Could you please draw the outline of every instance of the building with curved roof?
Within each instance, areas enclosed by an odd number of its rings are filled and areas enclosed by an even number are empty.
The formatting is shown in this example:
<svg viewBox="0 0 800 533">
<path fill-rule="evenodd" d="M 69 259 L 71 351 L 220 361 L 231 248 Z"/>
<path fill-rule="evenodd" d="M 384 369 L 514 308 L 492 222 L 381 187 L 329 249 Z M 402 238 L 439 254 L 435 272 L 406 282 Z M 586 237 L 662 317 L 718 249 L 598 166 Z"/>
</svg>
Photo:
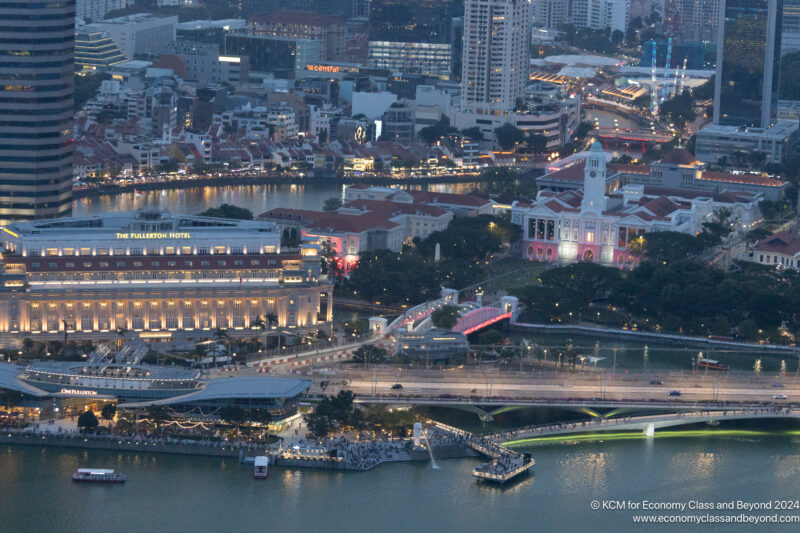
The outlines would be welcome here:
<svg viewBox="0 0 800 533">
<path fill-rule="evenodd" d="M 17 393 L 19 406 L 43 417 L 57 413 L 59 409 L 65 413 L 83 412 L 87 408 L 98 410 L 103 403 L 112 402 L 122 409 L 146 408 L 152 405 L 167 406 L 173 413 L 189 418 L 213 418 L 221 407 L 235 405 L 243 409 L 263 409 L 269 411 L 273 419 L 280 420 L 295 413 L 297 398 L 311 386 L 311 381 L 261 376 L 204 377 L 197 371 L 173 367 L 81 362 L 36 362 L 24 367 L 0 362 L 0 408 L 7 392 Z"/>
</svg>

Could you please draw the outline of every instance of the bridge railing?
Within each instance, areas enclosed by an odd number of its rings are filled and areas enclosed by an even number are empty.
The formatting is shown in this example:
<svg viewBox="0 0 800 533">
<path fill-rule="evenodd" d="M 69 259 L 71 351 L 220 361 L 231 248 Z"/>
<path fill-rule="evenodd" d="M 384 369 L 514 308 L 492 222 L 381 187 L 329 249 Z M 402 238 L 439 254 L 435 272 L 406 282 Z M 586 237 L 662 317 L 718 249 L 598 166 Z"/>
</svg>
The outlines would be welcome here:
<svg viewBox="0 0 800 533">
<path fill-rule="evenodd" d="M 598 418 L 567 423 L 533 425 L 511 431 L 501 432 L 490 435 L 490 438 L 498 440 L 508 440 L 516 438 L 523 438 L 532 434 L 570 433 L 579 428 L 592 427 L 611 427 L 630 426 L 678 420 L 696 420 L 701 421 L 709 419 L 752 417 L 761 417 L 765 416 L 772 417 L 789 415 L 794 416 L 800 416 L 800 410 L 788 408 L 774 408 L 770 409 L 748 408 L 746 409 L 737 409 L 691 412 L 680 412 L 672 414 L 647 415 L 634 417 Z"/>
</svg>

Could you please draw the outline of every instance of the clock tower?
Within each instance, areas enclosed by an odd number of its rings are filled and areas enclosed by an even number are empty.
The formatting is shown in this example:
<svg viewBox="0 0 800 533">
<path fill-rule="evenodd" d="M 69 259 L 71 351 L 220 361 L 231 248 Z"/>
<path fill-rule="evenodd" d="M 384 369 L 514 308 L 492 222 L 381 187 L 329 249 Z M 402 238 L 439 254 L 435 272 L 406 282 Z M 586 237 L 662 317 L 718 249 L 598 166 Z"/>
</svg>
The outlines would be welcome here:
<svg viewBox="0 0 800 533">
<path fill-rule="evenodd" d="M 606 197 L 605 196 L 605 178 L 606 174 L 605 159 L 605 155 L 602 146 L 598 141 L 592 144 L 586 159 L 584 174 L 584 181 L 583 198 L 581 208 L 581 213 L 592 213 L 597 215 L 601 215 L 605 208 Z"/>
</svg>

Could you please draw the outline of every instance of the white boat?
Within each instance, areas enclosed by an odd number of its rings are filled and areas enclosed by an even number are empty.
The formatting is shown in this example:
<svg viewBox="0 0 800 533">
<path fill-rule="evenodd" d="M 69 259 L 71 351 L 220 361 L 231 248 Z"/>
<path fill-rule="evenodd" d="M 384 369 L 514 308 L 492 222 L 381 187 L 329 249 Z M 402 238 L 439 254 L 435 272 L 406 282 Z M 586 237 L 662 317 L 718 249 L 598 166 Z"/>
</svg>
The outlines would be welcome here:
<svg viewBox="0 0 800 533">
<path fill-rule="evenodd" d="M 255 479 L 266 479 L 268 475 L 268 465 L 269 461 L 267 456 L 256 456 L 254 459 L 254 466 L 253 475 Z"/>
<path fill-rule="evenodd" d="M 79 468 L 72 476 L 73 481 L 84 482 L 111 483 L 124 483 L 127 477 L 121 473 L 117 473 L 112 469 L 99 469 Z"/>
</svg>

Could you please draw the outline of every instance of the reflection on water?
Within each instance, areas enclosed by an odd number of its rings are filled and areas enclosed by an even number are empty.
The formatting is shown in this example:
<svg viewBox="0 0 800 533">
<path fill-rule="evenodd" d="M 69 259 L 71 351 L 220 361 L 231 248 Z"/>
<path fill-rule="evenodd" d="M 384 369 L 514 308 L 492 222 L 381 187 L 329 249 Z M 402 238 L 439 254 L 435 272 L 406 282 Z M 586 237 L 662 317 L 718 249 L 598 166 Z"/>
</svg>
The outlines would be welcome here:
<svg viewBox="0 0 800 533">
<path fill-rule="evenodd" d="M 340 184 L 329 184 L 316 182 L 303 185 L 277 184 L 267 185 L 250 185 L 219 187 L 202 187 L 176 190 L 144 191 L 138 196 L 133 192 L 107 196 L 81 198 L 73 201 L 73 215 L 78 216 L 82 215 L 135 210 L 144 207 L 152 207 L 169 210 L 176 213 L 195 214 L 224 203 L 231 204 L 251 210 L 256 215 L 277 207 L 320 210 L 325 200 L 332 197 L 344 198 L 344 186 Z M 476 187 L 476 183 L 460 183 L 456 184 L 435 184 L 414 186 L 413 188 L 439 192 L 468 193 Z"/>
<path fill-rule="evenodd" d="M 501 489 L 478 482 L 470 474 L 479 460 L 442 460 L 440 470 L 432 470 L 427 463 L 399 463 L 383 465 L 364 473 L 273 468 L 265 481 L 252 480 L 252 465 L 239 465 L 236 459 L 12 446 L 0 446 L 0 517 L 3 531 L 187 531 L 373 531 L 406 533 L 410 530 L 447 532 L 628 530 L 629 514 L 593 512 L 588 505 L 591 500 L 713 501 L 781 499 L 795 492 L 800 480 L 800 450 L 786 434 L 778 433 L 752 432 L 753 443 L 727 438 L 676 438 L 583 442 L 571 446 L 552 445 L 529 448 L 537 462 L 535 475 Z M 129 475 L 127 484 L 116 486 L 73 485 L 69 476 L 78 467 L 112 467 Z M 712 436 L 716 430 L 704 430 L 702 436 Z"/>
<path fill-rule="evenodd" d="M 558 460 L 559 469 L 564 473 L 558 479 L 565 492 L 573 494 L 585 491 L 588 486 L 595 491 L 603 491 L 607 483 L 607 470 L 613 466 L 613 459 L 609 454 L 602 452 L 592 452 L 587 449 L 574 449 Z"/>
</svg>

